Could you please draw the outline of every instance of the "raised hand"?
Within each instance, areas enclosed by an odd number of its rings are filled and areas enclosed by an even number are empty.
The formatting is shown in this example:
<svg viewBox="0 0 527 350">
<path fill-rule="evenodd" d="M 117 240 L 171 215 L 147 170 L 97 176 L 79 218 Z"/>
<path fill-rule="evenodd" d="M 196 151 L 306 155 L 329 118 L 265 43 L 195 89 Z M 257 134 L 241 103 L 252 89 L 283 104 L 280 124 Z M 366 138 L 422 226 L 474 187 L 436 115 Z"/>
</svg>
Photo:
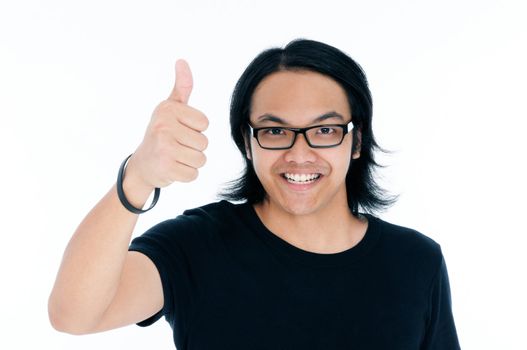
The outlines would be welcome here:
<svg viewBox="0 0 527 350">
<path fill-rule="evenodd" d="M 130 159 L 126 171 L 126 177 L 132 177 L 136 181 L 150 187 L 166 187 L 175 181 L 184 182 L 189 182 L 197 178 L 199 168 L 205 164 L 206 158 L 203 152 L 208 144 L 208 140 L 202 132 L 206 130 L 209 122 L 206 116 L 200 111 L 187 105 L 193 86 L 192 74 L 186 61 L 181 59 L 176 62 L 176 77 L 174 87 L 168 98 L 160 103 L 155 109 L 142 141 Z"/>
</svg>

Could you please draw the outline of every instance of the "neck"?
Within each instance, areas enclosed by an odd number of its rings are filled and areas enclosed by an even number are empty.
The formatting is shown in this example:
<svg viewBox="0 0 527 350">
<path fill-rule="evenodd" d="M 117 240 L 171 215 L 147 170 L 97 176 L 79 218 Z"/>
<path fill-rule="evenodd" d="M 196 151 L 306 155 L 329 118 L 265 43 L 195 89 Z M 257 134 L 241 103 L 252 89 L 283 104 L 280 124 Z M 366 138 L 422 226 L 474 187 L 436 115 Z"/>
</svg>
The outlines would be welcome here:
<svg viewBox="0 0 527 350">
<path fill-rule="evenodd" d="M 336 205 L 328 206 L 312 213 L 301 215 L 292 214 L 285 211 L 272 204 L 269 200 L 265 200 L 255 205 L 254 208 L 260 219 L 269 230 L 287 242 L 301 249 L 312 252 L 329 254 L 344 251 L 356 245 L 363 237 L 367 227 L 367 223 L 366 219 L 360 219 L 352 215 L 351 210 L 347 205 L 347 202 Z"/>
</svg>

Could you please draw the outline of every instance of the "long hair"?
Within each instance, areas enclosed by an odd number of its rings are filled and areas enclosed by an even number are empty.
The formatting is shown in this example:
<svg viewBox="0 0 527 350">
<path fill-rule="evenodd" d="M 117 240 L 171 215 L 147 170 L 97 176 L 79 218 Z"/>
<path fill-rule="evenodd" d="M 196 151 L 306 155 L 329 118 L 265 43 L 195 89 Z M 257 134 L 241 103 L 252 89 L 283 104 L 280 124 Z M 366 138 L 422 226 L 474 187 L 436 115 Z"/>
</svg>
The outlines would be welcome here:
<svg viewBox="0 0 527 350">
<path fill-rule="evenodd" d="M 245 161 L 245 167 L 241 177 L 229 182 L 223 191 L 219 193 L 220 198 L 236 201 L 247 201 L 251 204 L 261 202 L 265 196 L 265 191 L 256 174 L 252 163 L 247 157 L 244 136 L 250 137 L 248 128 L 251 106 L 251 99 L 257 85 L 267 76 L 278 71 L 299 71 L 306 70 L 321 73 L 331 78 L 341 85 L 345 91 L 352 111 L 353 133 L 352 154 L 358 146 L 357 131 L 361 131 L 360 157 L 351 160 L 346 178 L 346 186 L 348 205 L 355 217 L 360 210 L 371 213 L 383 210 L 395 203 L 398 196 L 390 196 L 374 181 L 374 168 L 383 166 L 375 162 L 373 153 L 376 149 L 389 154 L 376 143 L 372 129 L 372 99 L 365 74 L 361 67 L 345 53 L 325 43 L 304 39 L 297 39 L 292 41 L 283 48 L 270 48 L 259 54 L 249 65 L 238 80 L 232 95 L 230 107 L 230 115 L 231 135 Z"/>
</svg>

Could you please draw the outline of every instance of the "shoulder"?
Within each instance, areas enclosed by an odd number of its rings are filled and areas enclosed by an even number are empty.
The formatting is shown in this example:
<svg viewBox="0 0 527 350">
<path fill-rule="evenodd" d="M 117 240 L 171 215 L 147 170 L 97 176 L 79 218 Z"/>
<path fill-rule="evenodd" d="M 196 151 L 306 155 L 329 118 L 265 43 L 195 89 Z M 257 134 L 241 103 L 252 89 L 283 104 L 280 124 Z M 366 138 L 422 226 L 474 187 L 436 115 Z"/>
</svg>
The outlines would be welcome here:
<svg viewBox="0 0 527 350">
<path fill-rule="evenodd" d="M 386 239 L 393 243 L 398 245 L 424 249 L 435 251 L 440 249 L 439 243 L 425 234 L 415 229 L 390 222 L 376 217 L 375 219 L 378 223 Z"/>
<path fill-rule="evenodd" d="M 141 245 L 154 245 L 160 248 L 172 250 L 177 247 L 180 249 L 192 249 L 203 248 L 203 244 L 214 241 L 224 226 L 232 224 L 239 206 L 223 200 L 222 201 L 211 203 L 198 207 L 185 210 L 183 213 L 173 218 L 167 219 L 152 226 L 141 235 L 133 239 L 131 247 L 135 248 Z"/>
<path fill-rule="evenodd" d="M 229 216 L 234 215 L 238 205 L 224 200 L 211 203 L 205 205 L 185 210 L 183 213 L 173 218 L 164 220 L 153 226 L 150 230 L 155 231 L 164 231 L 173 229 L 175 227 L 189 227 L 199 223 L 203 224 L 208 223 L 212 224 L 222 222 Z"/>
<path fill-rule="evenodd" d="M 235 215 L 238 208 L 241 204 L 234 204 L 230 202 L 225 200 L 210 203 L 199 207 L 188 209 L 183 212 L 182 216 L 188 219 L 197 220 L 207 220 L 215 222 L 221 221 L 225 221 L 228 217 Z"/>
<path fill-rule="evenodd" d="M 176 236 L 180 239 L 195 239 L 196 233 L 201 234 L 214 232 L 225 225 L 232 223 L 235 219 L 240 205 L 223 200 L 186 210 L 181 214 L 173 218 L 162 221 L 151 227 L 145 234 L 156 234 L 167 235 L 173 238 Z"/>
<path fill-rule="evenodd" d="M 399 262 L 405 265 L 416 265 L 420 269 L 424 269 L 431 273 L 437 270 L 442 264 L 443 256 L 440 244 L 425 234 L 415 229 L 408 227 L 392 223 L 371 215 L 367 215 L 368 219 L 371 219 L 371 223 L 379 232 L 379 237 L 378 247 L 382 255 L 394 262 Z"/>
</svg>

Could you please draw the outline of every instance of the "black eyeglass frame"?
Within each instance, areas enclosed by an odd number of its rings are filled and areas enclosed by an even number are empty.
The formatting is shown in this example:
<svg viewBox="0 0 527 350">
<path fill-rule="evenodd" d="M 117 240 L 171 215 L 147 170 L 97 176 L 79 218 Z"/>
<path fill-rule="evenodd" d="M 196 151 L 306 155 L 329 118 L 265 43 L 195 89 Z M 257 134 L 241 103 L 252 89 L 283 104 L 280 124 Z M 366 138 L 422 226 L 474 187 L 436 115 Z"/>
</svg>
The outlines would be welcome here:
<svg viewBox="0 0 527 350">
<path fill-rule="evenodd" d="M 283 150 L 292 148 L 295 143 L 298 134 L 302 134 L 308 145 L 312 148 L 332 148 L 338 146 L 342 143 L 344 138 L 347 133 L 354 129 L 353 123 L 350 130 L 348 130 L 348 125 L 354 121 L 350 120 L 347 124 L 326 124 L 316 125 L 304 128 L 295 128 L 280 126 L 276 126 L 255 128 L 249 123 L 247 123 L 251 131 L 251 135 L 257 140 L 257 142 L 261 148 L 271 150 Z M 288 130 L 294 132 L 294 136 L 291 143 L 288 147 L 265 147 L 260 144 L 260 140 L 258 138 L 258 131 L 266 129 L 276 129 L 276 128 Z M 342 137 L 339 143 L 332 145 L 314 145 L 310 142 L 308 137 L 306 136 L 306 132 L 311 129 L 318 128 L 321 127 L 341 127 L 343 131 Z"/>
</svg>

